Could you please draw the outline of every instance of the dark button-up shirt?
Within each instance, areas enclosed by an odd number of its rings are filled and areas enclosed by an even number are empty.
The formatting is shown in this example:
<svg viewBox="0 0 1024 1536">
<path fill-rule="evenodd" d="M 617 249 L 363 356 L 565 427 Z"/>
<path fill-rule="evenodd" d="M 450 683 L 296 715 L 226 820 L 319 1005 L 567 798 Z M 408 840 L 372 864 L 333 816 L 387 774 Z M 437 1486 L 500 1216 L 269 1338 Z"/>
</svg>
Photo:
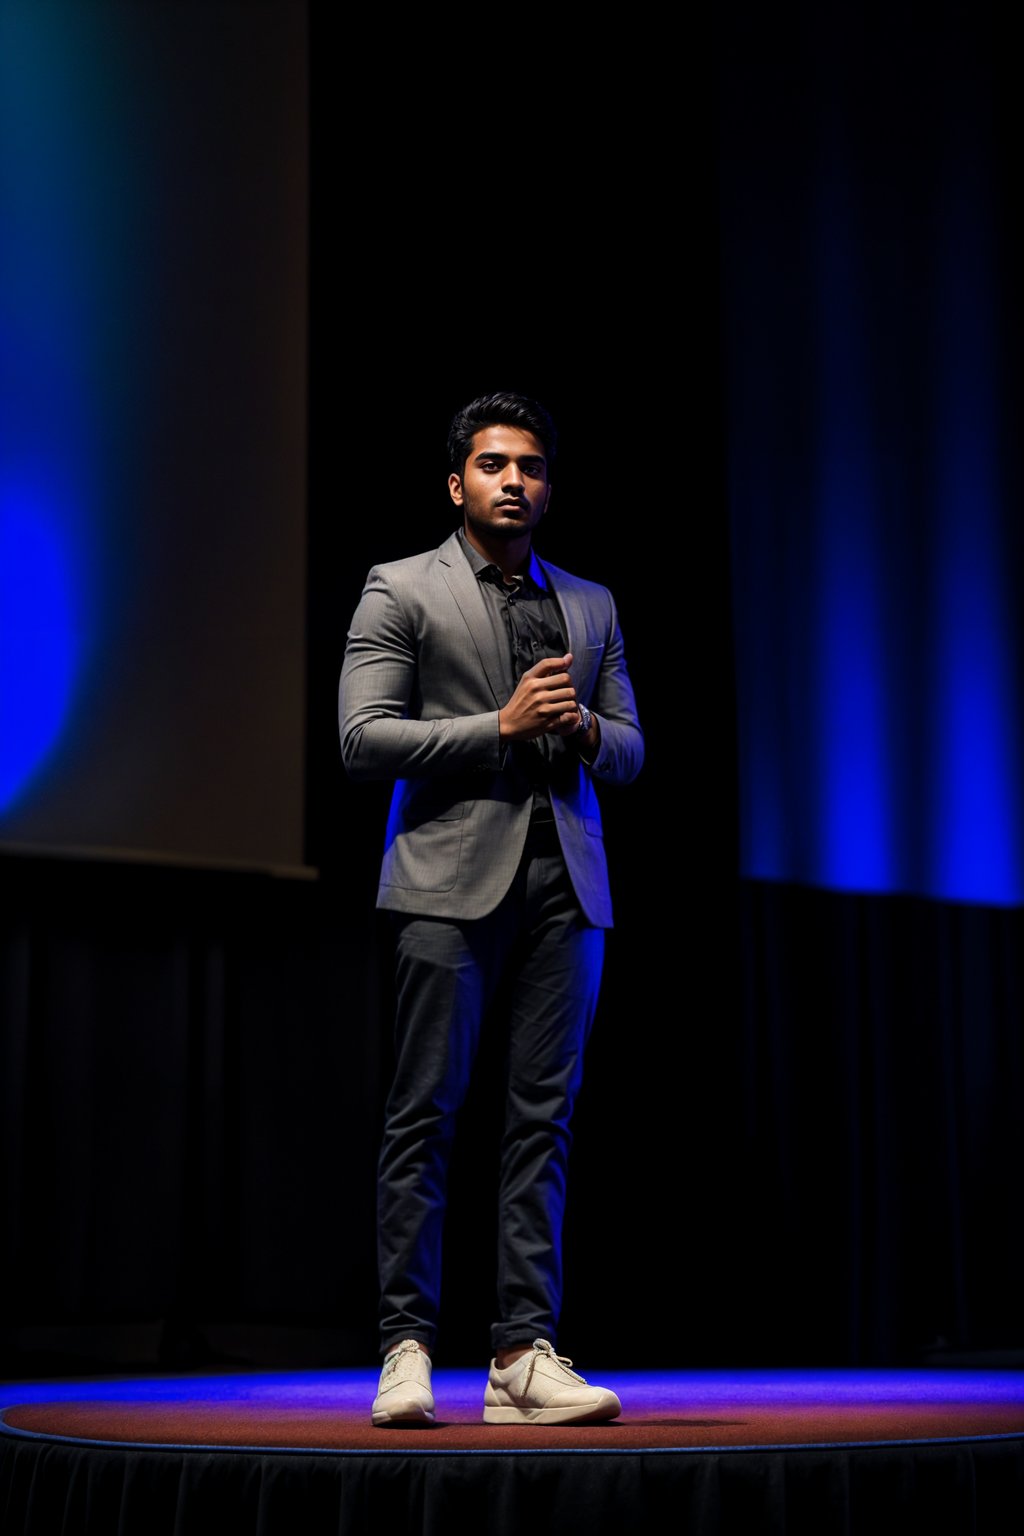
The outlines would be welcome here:
<svg viewBox="0 0 1024 1536">
<path fill-rule="evenodd" d="M 532 550 L 526 571 L 506 581 L 501 569 L 478 552 L 459 529 L 460 544 L 479 581 L 503 664 L 505 694 L 499 703 L 506 704 L 523 674 L 543 657 L 565 655 L 567 648 L 561 611 L 540 564 Z M 516 769 L 525 775 L 534 788 L 534 819 L 551 817 L 550 803 L 546 788 L 553 758 L 565 747 L 561 738 L 544 734 L 533 741 L 511 743 L 511 753 Z"/>
</svg>

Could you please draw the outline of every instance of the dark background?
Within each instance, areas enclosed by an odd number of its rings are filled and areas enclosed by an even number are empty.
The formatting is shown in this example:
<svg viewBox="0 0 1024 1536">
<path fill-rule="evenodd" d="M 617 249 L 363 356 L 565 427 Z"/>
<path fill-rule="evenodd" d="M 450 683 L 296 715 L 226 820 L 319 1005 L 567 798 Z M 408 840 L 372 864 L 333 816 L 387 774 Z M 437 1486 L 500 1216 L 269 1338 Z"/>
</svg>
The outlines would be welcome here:
<svg viewBox="0 0 1024 1536">
<path fill-rule="evenodd" d="M 423 76 L 410 35 L 397 54 L 356 60 L 327 6 L 309 11 L 310 209 L 305 739 L 305 880 L 249 868 L 4 853 L 0 984 L 5 1306 L 0 1321 L 0 1368 L 8 1373 L 238 1363 L 357 1364 L 375 1358 L 374 1167 L 389 1049 L 388 951 L 373 906 L 388 786 L 348 784 L 338 758 L 335 693 L 346 627 L 370 564 L 436 545 L 453 526 L 443 442 L 452 410 L 478 391 L 506 386 L 538 395 L 560 423 L 562 451 L 540 553 L 614 589 L 648 746 L 641 778 L 603 798 L 617 918 L 576 1126 L 566 1241 L 565 1352 L 618 1365 L 882 1364 L 1016 1356 L 1023 1253 L 1014 1210 L 1021 1161 L 1020 908 L 747 879 L 740 864 L 734 589 L 725 326 L 730 293 L 764 258 L 722 261 L 721 197 L 779 121 L 810 132 L 831 71 L 865 83 L 843 97 L 881 175 L 888 160 L 875 86 L 883 63 L 908 116 L 928 108 L 913 20 L 866 22 L 851 39 L 823 34 L 810 9 L 770 28 L 736 8 L 691 32 L 682 60 L 649 35 L 591 39 L 572 54 L 493 60 L 453 28 L 444 77 Z M 439 1363 L 472 1364 L 486 1357 L 493 1259 L 494 1064 L 486 1055 L 464 1119 L 453 1176 Z M 1010 103 L 995 38 L 984 51 L 996 112 Z M 802 314 L 799 291 L 765 296 L 774 335 L 782 302 Z M 956 24 L 931 42 L 941 64 L 957 58 Z M 1009 188 L 1013 165 L 996 156 L 992 176 Z M 166 87 L 187 101 L 187 68 Z M 1008 277 L 1005 312 L 1016 327 L 1015 290 Z M 246 77 L 242 49 L 227 80 Z"/>
</svg>

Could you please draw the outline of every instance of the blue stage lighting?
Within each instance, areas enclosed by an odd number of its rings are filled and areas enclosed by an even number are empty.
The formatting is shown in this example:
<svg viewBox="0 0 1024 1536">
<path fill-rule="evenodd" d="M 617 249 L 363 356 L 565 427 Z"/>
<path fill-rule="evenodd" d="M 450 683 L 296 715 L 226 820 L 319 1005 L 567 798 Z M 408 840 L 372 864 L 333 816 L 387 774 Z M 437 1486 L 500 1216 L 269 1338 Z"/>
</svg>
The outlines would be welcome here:
<svg viewBox="0 0 1024 1536">
<path fill-rule="evenodd" d="M 48 758 L 60 736 L 71 700 L 76 648 L 72 578 L 57 519 L 34 501 L 21 487 L 0 485 L 0 812 L 10 807 Z"/>
</svg>

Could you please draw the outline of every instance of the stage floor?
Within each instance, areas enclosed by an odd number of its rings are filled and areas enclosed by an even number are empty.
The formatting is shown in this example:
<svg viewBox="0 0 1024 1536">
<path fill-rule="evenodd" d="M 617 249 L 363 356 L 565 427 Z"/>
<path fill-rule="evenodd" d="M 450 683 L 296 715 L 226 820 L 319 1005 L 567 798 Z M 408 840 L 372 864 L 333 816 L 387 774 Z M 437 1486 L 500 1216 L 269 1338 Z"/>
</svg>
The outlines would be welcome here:
<svg viewBox="0 0 1024 1536">
<path fill-rule="evenodd" d="M 435 1370 L 436 1423 L 421 1429 L 374 1429 L 368 1411 L 376 1390 L 377 1370 L 251 1372 L 0 1383 L 0 1421 L 7 1432 L 106 1444 L 374 1453 L 502 1449 L 534 1451 L 541 1445 L 570 1449 L 667 1448 L 691 1452 L 805 1445 L 856 1445 L 1024 1435 L 1024 1371 L 790 1371 L 668 1372 L 588 1371 L 588 1378 L 615 1389 L 624 1407 L 621 1416 L 610 1424 L 574 1427 L 494 1426 L 481 1423 L 484 1371 Z"/>
<path fill-rule="evenodd" d="M 560 1511 L 558 1530 L 644 1530 L 675 1508 L 681 1529 L 693 1531 L 837 1531 L 1018 1532 L 1024 1528 L 1024 1370 L 800 1370 L 642 1372 L 587 1370 L 588 1378 L 615 1389 L 624 1407 L 610 1424 L 578 1427 L 491 1426 L 481 1423 L 484 1371 L 434 1370 L 437 1425 L 419 1429 L 374 1429 L 368 1422 L 377 1369 L 322 1371 L 258 1371 L 0 1382 L 0 1510 L 8 1508 L 4 1534 L 103 1530 L 85 1522 L 92 1487 L 130 1489 L 138 1517 L 122 1502 L 111 1530 L 158 1532 L 157 1497 L 172 1500 L 166 1530 L 213 1531 L 203 1513 L 213 1478 L 221 1500 L 229 1483 L 238 1485 L 231 1532 L 385 1529 L 410 1532 L 429 1528 L 456 1511 L 479 1520 L 500 1493 L 509 1523 L 487 1513 L 487 1530 L 520 1529 L 543 1485 L 546 1511 Z M 313 1520 L 308 1489 L 316 1485 L 325 1501 L 322 1525 Z M 265 1491 L 273 1485 L 282 1520 L 276 1527 Z M 41 1489 L 55 1488 L 47 1518 Z"/>
</svg>

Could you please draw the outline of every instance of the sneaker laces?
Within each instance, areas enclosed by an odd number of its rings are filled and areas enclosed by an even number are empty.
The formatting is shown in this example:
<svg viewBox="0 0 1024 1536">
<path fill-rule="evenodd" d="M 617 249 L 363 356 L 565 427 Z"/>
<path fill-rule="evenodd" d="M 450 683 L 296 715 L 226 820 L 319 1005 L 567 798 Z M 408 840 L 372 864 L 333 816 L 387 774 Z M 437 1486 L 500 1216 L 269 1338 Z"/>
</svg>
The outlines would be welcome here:
<svg viewBox="0 0 1024 1536">
<path fill-rule="evenodd" d="M 397 1371 L 399 1364 L 403 1357 L 411 1353 L 416 1354 L 420 1353 L 419 1345 L 414 1341 L 407 1340 L 386 1356 L 381 1376 L 381 1384 Z"/>
<path fill-rule="evenodd" d="M 549 1358 L 557 1364 L 563 1371 L 567 1375 L 580 1384 L 587 1385 L 585 1378 L 571 1369 L 572 1363 L 570 1358 L 557 1355 L 550 1343 L 545 1340 L 535 1340 L 533 1346 L 533 1352 L 528 1364 L 524 1381 L 524 1390 L 529 1387 L 535 1367 L 541 1357 Z"/>
</svg>

